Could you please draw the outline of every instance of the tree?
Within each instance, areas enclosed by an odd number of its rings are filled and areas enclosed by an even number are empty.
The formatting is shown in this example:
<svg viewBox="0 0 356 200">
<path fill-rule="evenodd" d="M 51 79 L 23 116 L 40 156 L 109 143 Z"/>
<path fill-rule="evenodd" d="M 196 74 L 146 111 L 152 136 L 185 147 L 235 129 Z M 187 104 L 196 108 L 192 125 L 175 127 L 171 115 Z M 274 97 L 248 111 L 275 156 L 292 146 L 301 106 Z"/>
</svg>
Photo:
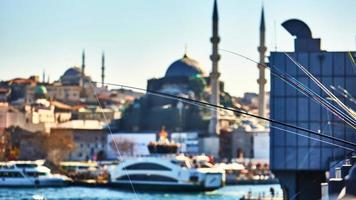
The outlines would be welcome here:
<svg viewBox="0 0 356 200">
<path fill-rule="evenodd" d="M 75 143 L 73 137 L 73 135 L 69 132 L 60 132 L 56 133 L 52 133 L 48 135 L 46 135 L 42 144 L 42 147 L 45 152 L 47 152 L 47 160 L 54 163 L 54 164 L 58 165 L 60 161 L 61 161 L 70 153 L 75 149 Z"/>
</svg>

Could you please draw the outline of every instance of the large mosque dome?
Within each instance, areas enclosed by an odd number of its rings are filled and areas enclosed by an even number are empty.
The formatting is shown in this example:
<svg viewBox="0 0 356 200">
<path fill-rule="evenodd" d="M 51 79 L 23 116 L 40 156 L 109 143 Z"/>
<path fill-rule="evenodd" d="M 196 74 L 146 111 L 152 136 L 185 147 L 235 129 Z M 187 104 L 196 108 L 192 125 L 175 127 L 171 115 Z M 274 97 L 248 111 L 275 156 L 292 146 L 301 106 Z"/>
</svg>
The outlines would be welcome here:
<svg viewBox="0 0 356 200">
<path fill-rule="evenodd" d="M 83 77 L 82 70 L 78 67 L 72 67 L 68 69 L 64 72 L 64 73 L 60 78 L 60 82 L 64 85 L 80 85 L 81 83 L 82 75 Z M 91 81 L 91 78 L 88 76 L 84 74 L 84 83 L 87 83 Z"/>
<path fill-rule="evenodd" d="M 168 68 L 166 72 L 165 77 L 169 77 L 192 76 L 203 75 L 204 73 L 199 64 L 196 60 L 190 58 L 185 54 L 182 59 L 180 59 L 172 63 Z"/>
<path fill-rule="evenodd" d="M 68 69 L 67 69 L 63 75 L 63 77 L 68 77 L 79 76 L 80 78 L 81 74 L 81 69 L 78 67 L 72 67 Z"/>
</svg>

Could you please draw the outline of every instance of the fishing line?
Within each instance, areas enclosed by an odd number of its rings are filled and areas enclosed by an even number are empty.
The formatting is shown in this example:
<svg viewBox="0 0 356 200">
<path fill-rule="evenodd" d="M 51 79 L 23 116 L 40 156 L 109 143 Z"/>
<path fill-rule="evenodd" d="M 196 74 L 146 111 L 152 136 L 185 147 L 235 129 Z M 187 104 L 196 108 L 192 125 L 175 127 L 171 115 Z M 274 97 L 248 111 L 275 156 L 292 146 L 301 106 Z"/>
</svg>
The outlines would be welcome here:
<svg viewBox="0 0 356 200">
<path fill-rule="evenodd" d="M 327 94 L 332 98 L 336 101 L 335 102 L 349 114 L 354 118 L 356 118 L 356 116 L 355 112 L 342 103 L 336 96 L 332 93 L 317 79 L 301 64 L 294 59 L 288 54 L 285 52 L 283 53 L 301 70 L 316 83 L 319 87 L 320 88 Z"/>
<path fill-rule="evenodd" d="M 119 149 L 112 132 L 110 125 L 110 123 L 105 114 L 103 110 L 103 107 L 94 89 L 95 86 L 94 85 L 92 81 L 91 84 L 91 85 L 94 91 L 94 94 L 96 98 L 98 104 L 101 112 L 103 116 L 104 120 L 106 124 L 115 147 L 120 159 L 123 160 L 124 160 Z M 126 175 L 127 176 L 131 186 L 132 190 L 133 191 L 135 195 L 135 198 L 136 200 L 140 199 L 138 197 L 135 189 L 131 179 L 126 169 L 124 169 L 124 171 Z"/>
<path fill-rule="evenodd" d="M 296 132 L 281 128 L 281 127 L 274 126 L 270 125 L 271 128 L 273 128 L 284 131 L 290 133 L 303 137 L 308 138 L 312 140 L 328 144 L 334 146 L 344 149 L 352 151 L 354 151 L 353 149 L 346 147 L 336 144 L 329 142 L 327 142 L 327 141 L 312 137 L 306 135 L 300 134 Z"/>
<path fill-rule="evenodd" d="M 351 102 L 355 104 L 356 104 L 356 100 L 354 98 L 347 90 L 343 88 L 339 85 L 338 85 L 337 89 L 336 87 L 331 85 L 330 88 L 341 95 L 345 98 L 349 100 Z"/>
<path fill-rule="evenodd" d="M 312 96 L 305 95 L 311 98 L 315 101 L 321 104 L 328 110 L 336 116 L 355 129 L 355 120 L 351 118 L 351 117 L 340 110 L 329 102 L 328 103 L 328 99 L 324 99 L 324 98 L 317 94 L 313 91 L 306 87 L 305 90 L 308 90 L 308 94 Z M 294 88 L 298 89 L 300 86 L 298 85 L 297 84 Z M 301 85 L 302 88 L 304 86 L 302 85 Z M 302 84 L 301 82 L 300 84 Z M 297 86 L 298 88 L 296 88 Z"/>
<path fill-rule="evenodd" d="M 334 140 L 338 142 L 352 146 L 356 149 L 356 144 L 345 140 L 327 135 L 314 131 L 304 128 L 300 127 L 290 124 L 282 122 L 272 119 L 252 114 L 246 111 L 230 108 L 218 105 L 215 105 L 210 103 L 182 97 L 169 94 L 145 89 L 126 85 L 110 83 L 104 83 L 107 85 L 122 87 L 151 93 L 152 94 L 157 94 L 165 97 L 169 97 L 173 98 L 177 100 L 181 100 L 191 102 L 216 108 L 218 108 L 231 111 L 237 113 L 249 116 L 281 125 L 291 128 L 306 132 L 326 138 Z M 98 83 L 94 81 L 93 81 L 91 82 Z"/>
</svg>

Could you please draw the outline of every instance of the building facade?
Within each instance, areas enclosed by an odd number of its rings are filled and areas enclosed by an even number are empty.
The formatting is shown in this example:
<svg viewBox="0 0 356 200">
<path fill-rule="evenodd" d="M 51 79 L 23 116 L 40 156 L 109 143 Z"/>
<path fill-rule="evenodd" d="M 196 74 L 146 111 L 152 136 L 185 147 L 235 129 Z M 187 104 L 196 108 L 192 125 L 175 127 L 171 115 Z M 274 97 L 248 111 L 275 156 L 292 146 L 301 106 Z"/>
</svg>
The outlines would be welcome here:
<svg viewBox="0 0 356 200">
<path fill-rule="evenodd" d="M 72 120 L 67 122 L 59 124 L 58 126 L 51 129 L 51 134 L 67 134 L 72 136 L 75 146 L 72 152 L 71 152 L 66 156 L 65 160 L 83 161 L 94 160 L 101 160 L 106 159 L 106 149 L 107 131 L 105 130 L 104 123 L 94 120 Z"/>
</svg>

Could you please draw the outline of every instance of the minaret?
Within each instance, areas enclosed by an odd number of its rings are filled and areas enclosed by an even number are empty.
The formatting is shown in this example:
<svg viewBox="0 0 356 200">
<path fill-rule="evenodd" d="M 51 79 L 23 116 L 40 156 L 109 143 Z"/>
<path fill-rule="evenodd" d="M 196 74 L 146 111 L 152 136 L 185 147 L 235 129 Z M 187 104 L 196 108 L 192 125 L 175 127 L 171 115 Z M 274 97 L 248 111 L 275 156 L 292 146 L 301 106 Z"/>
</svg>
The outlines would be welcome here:
<svg viewBox="0 0 356 200">
<path fill-rule="evenodd" d="M 262 6 L 261 18 L 260 27 L 260 45 L 258 48 L 259 56 L 260 58 L 258 66 L 259 70 L 259 79 L 258 77 L 257 82 L 259 85 L 259 116 L 264 117 L 266 117 L 266 113 L 265 112 L 266 108 L 265 95 L 265 86 L 266 82 L 265 75 L 265 53 L 267 49 L 265 45 L 265 27 L 264 14 L 264 10 Z"/>
<path fill-rule="evenodd" d="M 212 71 L 210 74 L 210 82 L 211 92 L 210 103 L 215 105 L 219 105 L 220 103 L 219 99 L 220 95 L 219 88 L 219 78 L 220 74 L 218 70 L 218 62 L 220 58 L 220 56 L 218 53 L 218 44 L 220 40 L 219 36 L 218 35 L 218 18 L 217 1 L 215 0 L 214 3 L 213 13 L 212 24 L 212 30 L 213 36 L 211 37 L 212 49 L 212 54 L 210 58 L 212 62 Z M 211 136 L 215 136 L 220 133 L 219 122 L 219 113 L 217 109 L 213 109 L 211 112 L 211 118 L 209 126 L 209 135 Z"/>
<path fill-rule="evenodd" d="M 105 56 L 103 51 L 102 56 L 102 60 L 101 75 L 101 79 L 102 87 L 104 87 L 104 83 L 105 73 Z"/>
<path fill-rule="evenodd" d="M 81 85 L 80 97 L 81 101 L 84 101 L 87 96 L 86 94 L 85 87 L 85 52 L 83 49 L 82 55 L 82 59 L 81 74 L 80 87 Z"/>
<path fill-rule="evenodd" d="M 85 70 L 85 50 L 83 50 L 82 55 L 82 59 L 81 74 L 81 84 L 84 88 L 84 84 Z"/>
</svg>

